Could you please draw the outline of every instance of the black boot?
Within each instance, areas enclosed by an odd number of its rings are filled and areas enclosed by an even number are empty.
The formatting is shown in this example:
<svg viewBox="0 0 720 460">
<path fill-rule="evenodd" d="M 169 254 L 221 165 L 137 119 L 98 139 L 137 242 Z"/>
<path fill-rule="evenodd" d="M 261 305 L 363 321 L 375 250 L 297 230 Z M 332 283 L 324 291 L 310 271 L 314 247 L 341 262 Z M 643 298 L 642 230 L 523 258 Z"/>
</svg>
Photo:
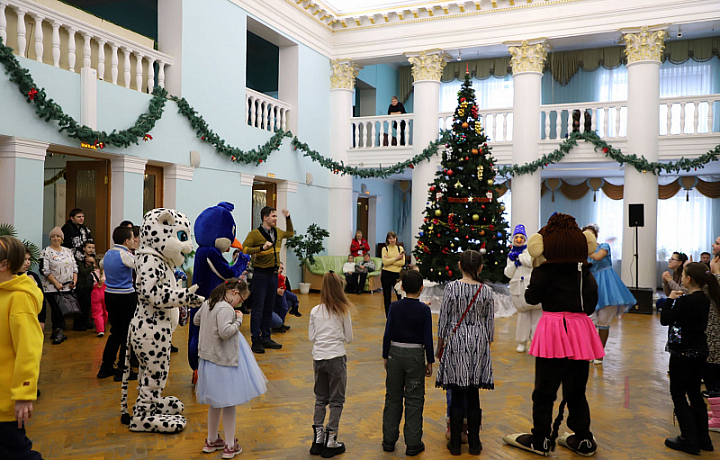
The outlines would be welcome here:
<svg viewBox="0 0 720 460">
<path fill-rule="evenodd" d="M 472 455 L 479 455 L 482 449 L 482 444 L 480 440 L 480 433 L 482 409 L 472 410 L 469 409 L 467 418 L 468 432 L 468 439 L 469 453 Z"/>
<path fill-rule="evenodd" d="M 447 448 L 453 456 L 461 455 L 461 435 L 463 427 L 463 407 L 455 408 L 451 406 L 450 409 L 450 425 L 451 435 L 450 440 L 447 445 Z"/>
<path fill-rule="evenodd" d="M 699 448 L 704 451 L 714 451 L 714 448 L 708 432 L 708 427 L 707 408 L 704 403 L 701 407 L 698 408 L 692 407 L 694 418 L 698 441 Z"/>
<path fill-rule="evenodd" d="M 343 454 L 346 450 L 344 443 L 337 441 L 337 432 L 332 430 L 326 430 L 325 435 L 324 446 L 320 455 L 324 458 L 331 458 L 336 455 Z"/>
<path fill-rule="evenodd" d="M 312 445 L 311 444 L 310 454 L 315 455 L 320 455 L 323 449 L 325 440 L 324 437 L 324 430 L 323 425 L 312 425 L 314 431 Z"/>
<path fill-rule="evenodd" d="M 288 313 L 292 315 L 297 317 L 301 317 L 302 315 L 303 314 L 299 312 L 299 305 L 294 305 L 289 311 Z"/>
<path fill-rule="evenodd" d="M 58 328 L 53 329 L 52 338 L 52 344 L 54 345 L 61 344 L 65 339 L 65 337 L 62 329 Z"/>
<path fill-rule="evenodd" d="M 682 451 L 691 454 L 696 455 L 700 454 L 694 415 L 691 407 L 686 407 L 675 408 L 675 414 L 680 427 L 681 435 L 674 438 L 666 438 L 665 445 L 672 449 Z"/>
</svg>

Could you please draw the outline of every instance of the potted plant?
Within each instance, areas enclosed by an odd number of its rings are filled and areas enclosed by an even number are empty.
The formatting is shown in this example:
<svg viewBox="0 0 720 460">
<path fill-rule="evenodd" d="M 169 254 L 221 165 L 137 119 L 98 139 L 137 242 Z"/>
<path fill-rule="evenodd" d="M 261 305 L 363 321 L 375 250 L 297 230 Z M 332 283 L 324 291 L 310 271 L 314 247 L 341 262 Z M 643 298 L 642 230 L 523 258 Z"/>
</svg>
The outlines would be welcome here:
<svg viewBox="0 0 720 460">
<path fill-rule="evenodd" d="M 329 232 L 315 224 L 310 224 L 305 235 L 296 235 L 291 237 L 286 240 L 287 247 L 293 250 L 299 261 L 301 269 L 304 265 L 308 264 L 312 265 L 315 261 L 314 256 L 318 254 L 324 250 L 323 243 L 323 239 L 329 237 Z M 310 289 L 310 283 L 300 283 L 300 294 L 308 294 Z"/>
<path fill-rule="evenodd" d="M 23 239 L 22 242 L 30 251 L 31 255 L 31 268 L 38 267 L 41 251 L 42 250 L 33 243 L 28 240 Z M 18 237 L 18 233 L 15 227 L 11 224 L 4 223 L 0 223 L 0 236 L 9 236 Z"/>
</svg>

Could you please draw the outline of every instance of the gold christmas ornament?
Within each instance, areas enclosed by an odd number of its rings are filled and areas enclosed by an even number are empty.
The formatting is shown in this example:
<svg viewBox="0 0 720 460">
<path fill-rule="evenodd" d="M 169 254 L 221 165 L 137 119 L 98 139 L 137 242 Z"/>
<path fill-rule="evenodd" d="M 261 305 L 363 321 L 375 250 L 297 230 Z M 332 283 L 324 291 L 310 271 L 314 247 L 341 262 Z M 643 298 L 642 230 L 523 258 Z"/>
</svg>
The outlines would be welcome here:
<svg viewBox="0 0 720 460">
<path fill-rule="evenodd" d="M 475 221 L 478 221 L 480 217 L 478 214 L 473 214 L 472 218 L 474 222 Z"/>
<path fill-rule="evenodd" d="M 501 211 L 505 211 L 506 207 L 505 209 L 505 206 L 501 206 L 500 209 Z"/>
<path fill-rule="evenodd" d="M 438 217 L 442 215 L 442 214 L 441 210 L 437 209 L 436 211 L 435 209 L 435 216 Z"/>
<path fill-rule="evenodd" d="M 462 188 L 462 184 L 459 180 L 458 178 L 458 180 L 455 184 L 454 187 L 457 188 Z"/>
<path fill-rule="evenodd" d="M 494 184 L 494 180 L 492 179 L 488 179 L 487 182 L 488 185 L 491 186 Z"/>
<path fill-rule="evenodd" d="M 477 167 L 477 175 L 478 179 L 482 178 L 484 171 L 484 167 L 481 165 Z"/>
</svg>

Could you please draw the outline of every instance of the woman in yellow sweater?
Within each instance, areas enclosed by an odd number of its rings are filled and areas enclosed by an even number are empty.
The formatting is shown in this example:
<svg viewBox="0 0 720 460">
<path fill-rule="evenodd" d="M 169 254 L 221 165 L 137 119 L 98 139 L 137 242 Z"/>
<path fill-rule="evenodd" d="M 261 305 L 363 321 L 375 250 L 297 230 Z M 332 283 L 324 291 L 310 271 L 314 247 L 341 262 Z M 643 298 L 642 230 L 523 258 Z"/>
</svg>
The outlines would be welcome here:
<svg viewBox="0 0 720 460">
<path fill-rule="evenodd" d="M 396 245 L 397 241 L 397 236 L 395 232 L 389 231 L 386 237 L 386 245 L 382 250 L 382 259 L 383 265 L 381 273 L 381 282 L 383 291 L 385 315 L 387 316 L 391 300 L 391 294 L 396 283 L 399 277 L 400 272 L 405 263 L 404 248 Z M 397 293 L 397 299 L 400 300 L 400 295 Z"/>
</svg>

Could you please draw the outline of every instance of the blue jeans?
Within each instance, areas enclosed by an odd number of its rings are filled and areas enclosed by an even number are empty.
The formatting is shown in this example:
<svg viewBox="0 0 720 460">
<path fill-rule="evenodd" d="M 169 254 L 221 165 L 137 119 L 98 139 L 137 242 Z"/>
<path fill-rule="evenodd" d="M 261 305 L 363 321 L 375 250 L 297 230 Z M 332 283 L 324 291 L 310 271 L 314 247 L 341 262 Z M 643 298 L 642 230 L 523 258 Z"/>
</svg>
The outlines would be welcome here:
<svg viewBox="0 0 720 460">
<path fill-rule="evenodd" d="M 266 341 L 271 339 L 271 328 L 272 316 L 275 300 L 277 296 L 278 276 L 272 269 L 256 269 L 252 281 L 252 288 L 251 303 L 252 307 L 250 327 L 252 340 L 259 340 Z"/>
<path fill-rule="evenodd" d="M 271 323 L 271 328 L 277 328 L 281 327 L 284 323 L 289 307 L 284 295 L 282 296 L 276 296 L 273 311 Z"/>
</svg>

